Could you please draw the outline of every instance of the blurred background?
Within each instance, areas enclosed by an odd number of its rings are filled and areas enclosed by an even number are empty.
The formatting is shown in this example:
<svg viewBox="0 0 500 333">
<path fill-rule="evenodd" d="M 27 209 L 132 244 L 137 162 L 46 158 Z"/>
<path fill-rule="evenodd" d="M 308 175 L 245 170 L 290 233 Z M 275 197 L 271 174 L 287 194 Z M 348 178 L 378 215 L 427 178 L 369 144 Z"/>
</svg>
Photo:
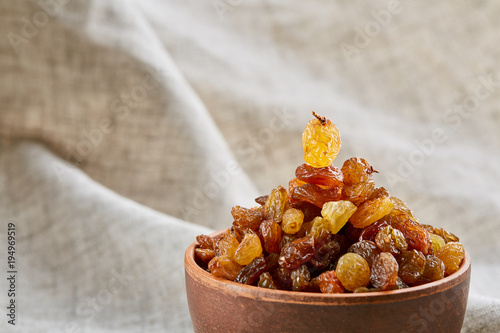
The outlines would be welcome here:
<svg viewBox="0 0 500 333">
<path fill-rule="evenodd" d="M 443 1 L 432 4 L 418 0 L 360 1 L 311 1 L 291 4 L 280 1 L 215 0 L 211 1 L 139 1 L 19 0 L 0 3 L 0 239 L 5 249 L 8 222 L 15 224 L 18 279 L 16 327 L 0 322 L 0 331 L 39 332 L 192 332 L 184 291 L 183 254 L 196 235 L 228 227 L 231 222 L 230 210 L 233 205 L 254 206 L 253 199 L 292 179 L 296 168 L 302 161 L 301 134 L 313 110 L 333 120 L 341 132 L 343 146 L 334 164 L 340 167 L 345 159 L 354 156 L 365 157 L 380 173 L 374 176 L 375 182 L 406 202 L 422 223 L 443 227 L 459 236 L 472 257 L 473 268 L 471 290 L 464 332 L 495 332 L 500 322 L 500 277 L 498 217 L 500 213 L 500 74 L 499 70 L 500 6 L 496 1 Z M 2 304 L 7 304 L 7 281 L 1 278 Z M 2 254 L 2 267 L 6 266 L 6 254 Z"/>
</svg>

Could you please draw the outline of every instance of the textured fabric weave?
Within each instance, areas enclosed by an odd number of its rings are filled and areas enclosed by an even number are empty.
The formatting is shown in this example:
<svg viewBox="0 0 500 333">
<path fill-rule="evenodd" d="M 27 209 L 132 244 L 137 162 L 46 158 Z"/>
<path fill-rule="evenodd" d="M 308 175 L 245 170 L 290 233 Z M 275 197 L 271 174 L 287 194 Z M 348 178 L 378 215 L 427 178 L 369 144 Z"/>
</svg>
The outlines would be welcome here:
<svg viewBox="0 0 500 333">
<path fill-rule="evenodd" d="M 7 225 L 16 225 L 17 315 L 15 327 L 7 323 L 6 312 L 8 281 L 0 278 L 1 332 L 192 332 L 185 296 L 183 265 L 184 250 L 198 235 L 230 226 L 232 205 L 252 206 L 254 198 L 293 178 L 296 166 L 302 163 L 301 133 L 313 110 L 332 119 L 342 133 L 343 146 L 335 164 L 355 155 L 365 157 L 379 172 L 374 181 L 407 203 L 422 222 L 446 228 L 460 236 L 473 261 L 471 291 L 463 332 L 497 332 L 500 324 L 500 253 L 498 219 L 500 215 L 500 74 L 499 69 L 500 3 L 445 0 L 431 5 L 421 1 L 312 1 L 292 3 L 278 1 L 109 0 L 105 1 L 54 0 L 9 0 L 0 2 L 0 212 L 1 268 L 6 271 Z"/>
</svg>

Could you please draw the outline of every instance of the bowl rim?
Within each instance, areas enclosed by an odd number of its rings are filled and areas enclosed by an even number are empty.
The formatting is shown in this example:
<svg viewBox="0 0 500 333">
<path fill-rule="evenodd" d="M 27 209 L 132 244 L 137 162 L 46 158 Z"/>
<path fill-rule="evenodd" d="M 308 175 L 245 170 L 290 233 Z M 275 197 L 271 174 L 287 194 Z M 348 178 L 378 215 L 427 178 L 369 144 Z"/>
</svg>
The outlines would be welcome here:
<svg viewBox="0 0 500 333">
<path fill-rule="evenodd" d="M 381 303 L 407 300 L 430 295 L 450 289 L 466 280 L 470 276 L 471 266 L 471 259 L 469 253 L 465 249 L 465 257 L 458 271 L 442 279 L 429 283 L 398 290 L 360 293 L 329 294 L 281 290 L 262 288 L 256 286 L 243 284 L 214 276 L 200 267 L 196 262 L 194 258 L 194 251 L 199 242 L 195 241 L 188 246 L 185 252 L 184 265 L 185 269 L 186 279 L 189 277 L 205 287 L 226 291 L 240 296 L 244 296 L 269 301 L 303 304 L 346 305 L 350 305 L 372 303 Z M 223 229 L 208 235 L 212 237 L 226 231 L 228 229 Z"/>
</svg>

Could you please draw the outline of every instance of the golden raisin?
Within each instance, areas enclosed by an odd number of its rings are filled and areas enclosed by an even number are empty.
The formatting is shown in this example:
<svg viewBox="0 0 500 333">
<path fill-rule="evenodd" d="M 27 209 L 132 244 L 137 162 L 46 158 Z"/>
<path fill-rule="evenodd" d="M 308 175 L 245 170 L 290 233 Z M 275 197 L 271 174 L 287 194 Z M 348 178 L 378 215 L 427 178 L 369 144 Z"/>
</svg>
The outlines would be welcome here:
<svg viewBox="0 0 500 333">
<path fill-rule="evenodd" d="M 234 206 L 231 211 L 234 220 L 233 225 L 241 226 L 247 228 L 254 230 L 258 228 L 263 219 L 263 209 L 250 209 L 238 206 Z"/>
<path fill-rule="evenodd" d="M 389 252 L 395 255 L 400 254 L 398 253 L 404 252 L 408 249 L 408 245 L 403 234 L 399 230 L 395 229 L 390 226 L 387 226 L 378 232 L 375 238 L 375 242 L 380 249 L 385 252 Z"/>
<path fill-rule="evenodd" d="M 445 243 L 452 242 L 459 242 L 459 238 L 453 234 L 447 231 L 442 228 L 436 228 L 430 225 L 427 225 L 423 224 L 422 226 L 431 234 L 435 234 L 443 238 L 445 242 Z"/>
<path fill-rule="evenodd" d="M 393 210 L 388 214 L 392 217 L 399 217 L 404 220 L 406 219 L 410 219 L 416 222 L 418 222 L 418 220 L 414 215 L 413 213 L 403 201 L 396 197 L 392 196 L 391 198 L 394 204 Z"/>
<path fill-rule="evenodd" d="M 434 254 L 438 253 L 442 246 L 444 246 L 446 243 L 444 239 L 442 237 L 432 233 L 431 232 L 430 236 L 432 251 Z"/>
<path fill-rule="evenodd" d="M 322 230 L 329 230 L 329 225 L 330 225 L 329 221 L 325 219 L 322 217 L 318 216 L 311 222 L 311 226 L 309 230 L 307 231 L 306 235 L 309 236 L 316 238 L 319 236 Z"/>
<path fill-rule="evenodd" d="M 336 271 L 337 276 L 344 288 L 350 291 L 353 291 L 360 287 L 366 287 L 370 281 L 370 269 L 367 262 L 364 258 L 357 254 L 353 253 L 345 253 L 339 260 L 337 264 Z"/>
<path fill-rule="evenodd" d="M 264 213 L 266 219 L 273 219 L 277 222 L 280 223 L 282 219 L 283 214 L 285 210 L 285 206 L 288 201 L 288 195 L 286 189 L 281 186 L 276 187 L 278 188 L 272 190 L 264 206 Z"/>
<path fill-rule="evenodd" d="M 353 157 L 345 161 L 341 169 L 344 179 L 344 184 L 349 185 L 357 184 L 361 182 L 366 182 L 372 179 L 372 174 L 374 171 L 373 167 L 363 158 Z"/>
<path fill-rule="evenodd" d="M 260 240 L 258 236 L 254 233 L 246 233 L 242 241 L 239 245 L 235 252 L 233 257 L 235 262 L 241 265 L 247 265 L 251 262 L 257 257 L 261 256 L 262 252 L 262 248 Z"/>
<path fill-rule="evenodd" d="M 435 254 L 436 257 L 442 260 L 445 266 L 445 275 L 447 276 L 455 272 L 459 269 L 462 262 L 465 256 L 465 252 L 462 244 L 458 242 L 449 242 L 441 248 L 437 254 Z"/>
<path fill-rule="evenodd" d="M 338 200 L 340 201 L 331 201 L 324 204 L 321 213 L 324 219 L 325 219 L 329 222 L 329 226 L 328 230 L 332 233 L 335 234 L 346 224 L 348 220 L 358 208 L 355 205 L 349 201 Z"/>
<path fill-rule="evenodd" d="M 373 180 L 370 181 L 358 183 L 357 184 L 349 185 L 344 186 L 342 190 L 342 199 L 350 201 L 357 206 L 358 206 L 363 202 L 367 200 L 372 194 L 374 192 L 375 184 Z"/>
<path fill-rule="evenodd" d="M 317 119 L 310 120 L 304 130 L 302 137 L 302 142 L 304 153 L 304 159 L 306 163 L 313 167 L 318 168 L 330 166 L 340 150 L 341 144 L 340 134 L 337 128 L 330 120 L 323 117 L 320 117 L 313 112 L 313 113 Z"/>
<path fill-rule="evenodd" d="M 370 199 L 362 203 L 351 217 L 349 221 L 350 221 L 353 226 L 357 228 L 363 228 L 371 224 L 380 219 L 386 215 L 391 211 L 393 207 L 393 203 L 389 197 L 382 197 L 380 198 Z"/>
<path fill-rule="evenodd" d="M 214 276 L 222 277 L 231 280 L 235 280 L 243 266 L 242 266 L 230 259 L 224 256 L 219 256 L 214 258 L 208 263 L 208 268 Z"/>
<path fill-rule="evenodd" d="M 224 234 L 222 238 L 216 243 L 215 247 L 217 251 L 217 255 L 220 256 L 225 256 L 231 259 L 233 259 L 234 254 L 239 245 L 239 243 L 235 236 L 228 230 L 224 233 Z"/>
<path fill-rule="evenodd" d="M 285 233 L 290 234 L 295 234 L 301 229 L 304 219 L 304 214 L 301 210 L 293 208 L 286 210 L 283 215 L 282 220 L 281 227 Z"/>
</svg>

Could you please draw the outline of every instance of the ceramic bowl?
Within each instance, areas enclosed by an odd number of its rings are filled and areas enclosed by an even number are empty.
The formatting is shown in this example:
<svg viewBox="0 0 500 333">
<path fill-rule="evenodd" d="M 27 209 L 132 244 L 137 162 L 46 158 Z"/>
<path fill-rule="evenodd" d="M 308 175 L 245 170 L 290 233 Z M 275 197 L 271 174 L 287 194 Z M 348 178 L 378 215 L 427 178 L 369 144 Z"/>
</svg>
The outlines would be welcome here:
<svg viewBox="0 0 500 333">
<path fill-rule="evenodd" d="M 237 283 L 213 276 L 198 266 L 194 259 L 194 250 L 198 243 L 194 242 L 185 252 L 185 277 L 188 303 L 193 326 L 196 333 L 217 332 L 377 332 L 460 332 L 463 323 L 468 297 L 471 267 L 471 260 L 467 251 L 461 267 L 457 272 L 441 280 L 415 287 L 391 291 L 350 294 L 330 294 L 299 292 L 266 289 Z"/>
</svg>

